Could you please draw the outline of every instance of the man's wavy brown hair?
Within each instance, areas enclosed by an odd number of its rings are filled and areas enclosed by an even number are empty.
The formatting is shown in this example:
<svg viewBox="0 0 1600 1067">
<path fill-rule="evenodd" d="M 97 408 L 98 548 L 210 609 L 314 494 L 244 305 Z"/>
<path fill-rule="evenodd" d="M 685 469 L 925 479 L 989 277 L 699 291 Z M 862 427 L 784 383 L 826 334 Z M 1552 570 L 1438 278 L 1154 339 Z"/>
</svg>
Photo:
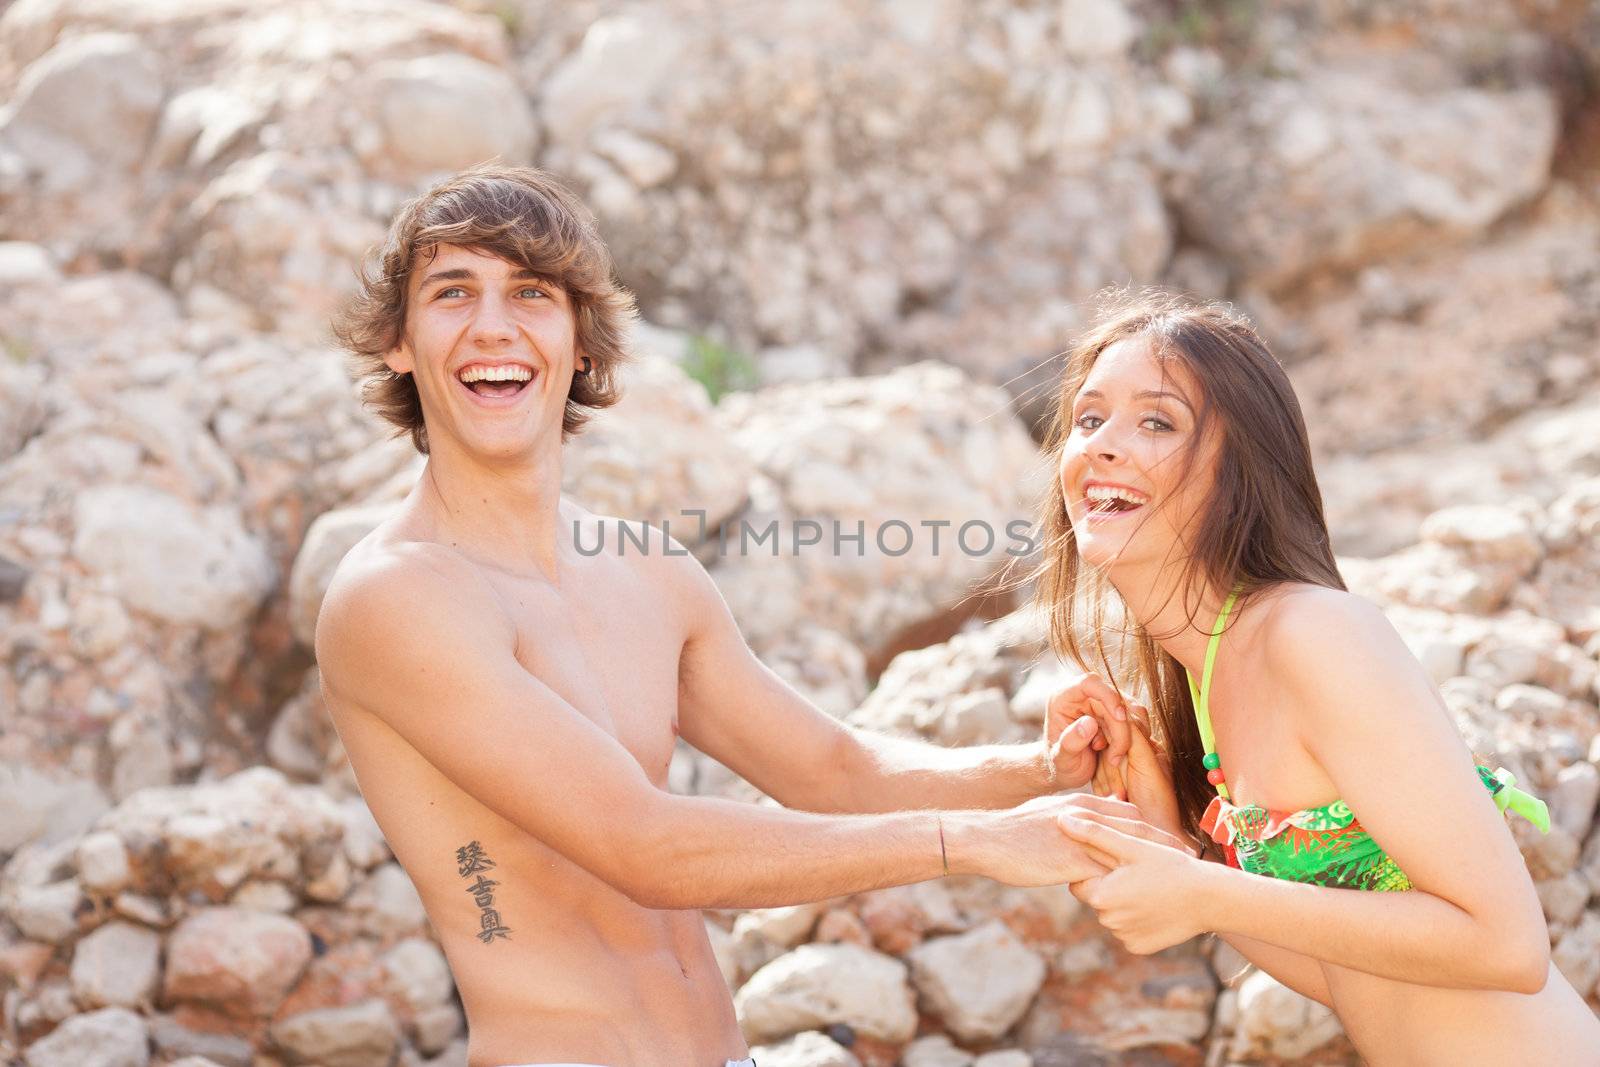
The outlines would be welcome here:
<svg viewBox="0 0 1600 1067">
<path fill-rule="evenodd" d="M 574 312 L 576 353 L 589 358 L 590 371 L 574 376 L 563 416 L 563 440 L 578 432 L 594 411 L 613 405 L 620 397 L 619 369 L 628 360 L 627 338 L 634 315 L 634 299 L 615 279 L 612 259 L 596 228 L 594 217 L 576 196 L 548 174 L 535 168 L 488 165 L 462 171 L 406 203 L 394 218 L 382 247 L 375 248 L 362 272 L 360 288 L 333 323 L 335 335 L 352 354 L 365 401 L 402 433 L 409 432 L 418 451 L 428 453 L 428 439 L 419 396 L 412 374 L 390 371 L 383 358 L 399 344 L 405 330 L 410 274 L 433 258 L 439 246 L 450 243 L 493 255 L 524 268 L 567 293 Z"/>
</svg>

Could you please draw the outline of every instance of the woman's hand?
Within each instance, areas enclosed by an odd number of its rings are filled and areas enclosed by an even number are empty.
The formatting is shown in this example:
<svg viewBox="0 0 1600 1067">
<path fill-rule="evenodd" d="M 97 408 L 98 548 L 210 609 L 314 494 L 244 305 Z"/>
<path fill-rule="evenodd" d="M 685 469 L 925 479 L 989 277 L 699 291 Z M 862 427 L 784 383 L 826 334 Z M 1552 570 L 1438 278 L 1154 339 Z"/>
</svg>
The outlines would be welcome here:
<svg viewBox="0 0 1600 1067">
<path fill-rule="evenodd" d="M 1129 706 L 1096 675 L 1091 674 L 1051 698 L 1046 721 L 1046 742 L 1053 752 L 1062 751 L 1084 762 L 1094 759 L 1091 772 L 1082 775 L 1082 766 L 1070 765 L 1081 778 L 1070 778 L 1060 769 L 1064 761 L 1057 757 L 1058 775 L 1066 783 L 1088 779 L 1094 794 L 1132 802 L 1146 821 L 1173 835 L 1182 836 L 1181 819 L 1167 756 L 1155 747 L 1150 737 L 1148 710 L 1138 705 Z M 1095 743 L 1085 747 L 1091 734 Z M 1093 727 L 1082 721 L 1093 718 Z"/>
<path fill-rule="evenodd" d="M 1107 874 L 1072 884 L 1073 895 L 1095 910 L 1100 922 L 1131 952 L 1145 956 L 1182 943 L 1206 931 L 1193 904 L 1203 880 L 1210 874 L 1207 865 L 1165 832 L 1138 821 L 1094 809 L 1064 813 L 1057 819 L 1064 834 L 1084 847 L 1089 855 L 1114 865 Z M 1128 824 L 1127 829 L 1117 829 L 1118 822 Z"/>
<path fill-rule="evenodd" d="M 1133 804 L 1144 821 L 1177 838 L 1185 837 L 1168 755 L 1154 746 L 1149 735 L 1149 712 L 1142 707 L 1134 706 L 1129 753 L 1123 772 L 1126 787 L 1125 798 Z"/>
</svg>

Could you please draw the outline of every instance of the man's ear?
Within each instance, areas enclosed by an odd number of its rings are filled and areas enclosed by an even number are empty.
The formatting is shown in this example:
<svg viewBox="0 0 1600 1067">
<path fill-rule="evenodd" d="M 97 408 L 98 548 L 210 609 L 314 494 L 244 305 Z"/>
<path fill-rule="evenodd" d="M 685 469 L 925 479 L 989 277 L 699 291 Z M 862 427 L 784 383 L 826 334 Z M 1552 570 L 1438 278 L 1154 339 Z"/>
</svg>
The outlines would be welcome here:
<svg viewBox="0 0 1600 1067">
<path fill-rule="evenodd" d="M 395 346 L 384 355 L 384 362 L 390 370 L 398 374 L 411 373 L 414 369 L 415 362 L 413 353 L 407 339 L 402 334 Z"/>
</svg>

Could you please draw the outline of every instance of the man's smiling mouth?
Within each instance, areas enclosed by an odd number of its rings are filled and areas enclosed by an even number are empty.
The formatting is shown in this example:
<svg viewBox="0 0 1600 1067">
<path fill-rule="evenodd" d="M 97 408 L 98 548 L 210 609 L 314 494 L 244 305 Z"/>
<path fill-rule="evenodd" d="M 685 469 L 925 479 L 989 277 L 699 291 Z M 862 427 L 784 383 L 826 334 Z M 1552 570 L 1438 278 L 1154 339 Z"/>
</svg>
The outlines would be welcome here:
<svg viewBox="0 0 1600 1067">
<path fill-rule="evenodd" d="M 530 385 L 536 375 L 533 369 L 527 365 L 516 363 L 496 364 L 472 363 L 458 371 L 456 377 L 468 390 L 481 397 L 488 398 L 507 398 L 515 396 Z"/>
</svg>

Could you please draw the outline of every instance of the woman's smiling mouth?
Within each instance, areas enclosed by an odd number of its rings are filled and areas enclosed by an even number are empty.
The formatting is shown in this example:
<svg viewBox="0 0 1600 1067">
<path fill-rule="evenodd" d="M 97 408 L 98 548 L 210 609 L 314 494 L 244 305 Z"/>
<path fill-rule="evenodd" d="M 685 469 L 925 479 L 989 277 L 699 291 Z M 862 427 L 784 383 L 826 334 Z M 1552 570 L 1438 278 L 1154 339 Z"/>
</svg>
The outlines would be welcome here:
<svg viewBox="0 0 1600 1067">
<path fill-rule="evenodd" d="M 1085 483 L 1083 501 L 1087 508 L 1088 517 L 1095 520 L 1123 517 L 1142 509 L 1150 500 L 1150 495 L 1126 486 L 1100 482 Z"/>
</svg>

